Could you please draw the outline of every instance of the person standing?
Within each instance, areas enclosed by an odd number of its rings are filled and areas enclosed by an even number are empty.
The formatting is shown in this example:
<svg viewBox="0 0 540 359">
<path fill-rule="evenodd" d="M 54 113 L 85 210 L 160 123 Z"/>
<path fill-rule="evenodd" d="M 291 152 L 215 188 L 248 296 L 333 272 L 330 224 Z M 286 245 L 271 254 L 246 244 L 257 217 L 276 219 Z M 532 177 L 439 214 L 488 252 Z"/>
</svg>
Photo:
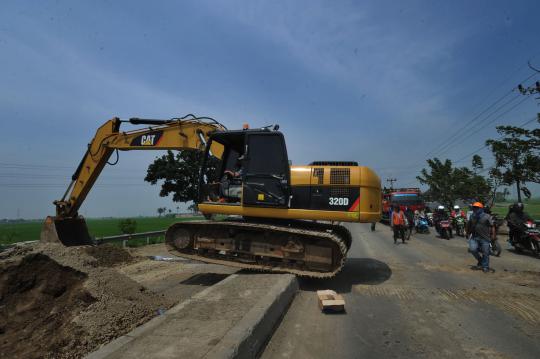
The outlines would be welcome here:
<svg viewBox="0 0 540 359">
<path fill-rule="evenodd" d="M 471 219 L 467 224 L 467 236 L 469 239 L 469 250 L 476 259 L 478 264 L 472 269 L 481 269 L 485 273 L 490 271 L 489 263 L 490 247 L 491 239 L 496 239 L 496 233 L 493 218 L 484 211 L 484 206 L 479 201 L 472 204 L 473 212 Z"/>
<path fill-rule="evenodd" d="M 394 243 L 397 244 L 397 240 L 398 236 L 400 236 L 402 240 L 403 243 L 405 243 L 405 217 L 403 212 L 399 206 L 400 205 L 396 205 L 392 213 L 391 222 L 394 234 Z"/>
<path fill-rule="evenodd" d="M 414 213 L 411 208 L 407 206 L 404 214 L 407 220 L 408 230 L 407 236 L 407 240 L 410 240 L 411 235 L 415 225 L 415 217 Z"/>
</svg>

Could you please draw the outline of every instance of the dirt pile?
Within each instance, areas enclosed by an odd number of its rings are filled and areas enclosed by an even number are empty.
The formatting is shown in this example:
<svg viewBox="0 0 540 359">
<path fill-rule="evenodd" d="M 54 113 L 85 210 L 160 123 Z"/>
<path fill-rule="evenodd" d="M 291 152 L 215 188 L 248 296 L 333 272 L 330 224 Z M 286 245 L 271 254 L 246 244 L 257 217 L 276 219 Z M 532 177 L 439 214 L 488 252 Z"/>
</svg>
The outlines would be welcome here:
<svg viewBox="0 0 540 359">
<path fill-rule="evenodd" d="M 112 267 L 119 264 L 126 264 L 135 261 L 135 258 L 125 249 L 121 247 L 116 246 L 109 244 L 106 244 L 98 246 L 90 246 L 86 248 L 86 252 L 97 260 L 97 266 Z"/>
<path fill-rule="evenodd" d="M 72 336 L 80 331 L 70 323 L 74 315 L 90 305 L 95 299 L 83 286 L 87 276 L 83 273 L 68 267 L 62 266 L 45 255 L 37 253 L 25 256 L 20 262 L 5 266 L 0 269 L 0 350 L 3 356 L 9 353 L 8 357 L 16 353 L 16 357 L 35 357 L 35 353 L 49 353 L 54 354 L 63 350 L 71 350 L 78 345 L 77 338 Z"/>
<path fill-rule="evenodd" d="M 111 249 L 108 245 L 102 254 L 86 247 L 65 247 L 54 244 L 38 244 L 29 251 L 19 251 L 0 259 L 0 358 L 22 357 L 27 358 L 78 358 L 115 338 L 124 334 L 157 315 L 159 309 L 166 309 L 175 303 L 153 293 L 110 266 L 122 264 L 122 259 L 129 262 L 134 260 L 123 248 Z"/>
</svg>

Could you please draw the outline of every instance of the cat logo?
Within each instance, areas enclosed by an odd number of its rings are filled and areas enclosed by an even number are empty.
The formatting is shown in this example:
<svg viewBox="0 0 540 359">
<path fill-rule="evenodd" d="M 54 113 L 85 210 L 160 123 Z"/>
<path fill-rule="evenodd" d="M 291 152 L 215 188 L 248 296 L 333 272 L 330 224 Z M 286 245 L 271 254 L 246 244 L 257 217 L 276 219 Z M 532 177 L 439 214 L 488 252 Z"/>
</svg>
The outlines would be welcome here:
<svg viewBox="0 0 540 359">
<path fill-rule="evenodd" d="M 161 137 L 163 133 L 162 131 L 155 131 L 149 133 L 138 136 L 133 139 L 131 143 L 131 146 L 157 146 Z"/>
<path fill-rule="evenodd" d="M 141 145 L 144 146 L 153 146 L 156 135 L 143 135 L 141 138 Z"/>
</svg>

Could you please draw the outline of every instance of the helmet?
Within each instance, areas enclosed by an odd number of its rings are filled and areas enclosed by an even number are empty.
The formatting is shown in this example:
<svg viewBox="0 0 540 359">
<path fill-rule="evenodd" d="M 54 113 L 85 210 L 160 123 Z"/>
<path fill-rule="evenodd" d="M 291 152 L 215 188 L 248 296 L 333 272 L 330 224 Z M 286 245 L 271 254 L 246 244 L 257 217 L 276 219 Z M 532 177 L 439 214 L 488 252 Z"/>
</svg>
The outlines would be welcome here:
<svg viewBox="0 0 540 359">
<path fill-rule="evenodd" d="M 476 202 L 472 204 L 472 208 L 473 207 L 483 208 L 484 207 L 482 203 L 480 202 Z"/>
<path fill-rule="evenodd" d="M 457 205 L 456 204 L 453 208 L 456 210 L 459 210 L 461 208 Z"/>
<path fill-rule="evenodd" d="M 437 209 L 440 210 L 444 210 L 444 206 L 440 205 L 439 205 Z"/>
<path fill-rule="evenodd" d="M 516 208 L 520 209 L 518 210 L 523 210 L 524 208 L 524 204 L 520 202 L 516 204 Z"/>
</svg>

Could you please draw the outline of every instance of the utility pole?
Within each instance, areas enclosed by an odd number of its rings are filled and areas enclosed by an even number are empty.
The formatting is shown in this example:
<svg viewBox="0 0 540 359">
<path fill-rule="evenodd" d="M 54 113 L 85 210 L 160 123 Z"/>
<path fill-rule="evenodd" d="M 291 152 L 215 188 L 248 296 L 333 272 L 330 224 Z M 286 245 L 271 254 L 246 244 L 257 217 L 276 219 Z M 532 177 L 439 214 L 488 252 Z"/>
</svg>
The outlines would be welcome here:
<svg viewBox="0 0 540 359">
<path fill-rule="evenodd" d="M 385 180 L 390 183 L 390 189 L 392 190 L 394 189 L 393 185 L 395 181 L 396 183 L 397 179 L 395 178 L 389 178 Z"/>
<path fill-rule="evenodd" d="M 536 94 L 540 94 L 540 81 L 536 81 L 534 86 L 526 87 L 521 84 L 518 85 L 517 88 L 522 95 L 527 95 L 525 96 Z M 528 62 L 529 68 L 538 73 L 540 73 L 540 70 L 537 69 L 531 65 L 530 61 Z M 540 100 L 540 97 L 536 97 L 537 100 Z"/>
</svg>

